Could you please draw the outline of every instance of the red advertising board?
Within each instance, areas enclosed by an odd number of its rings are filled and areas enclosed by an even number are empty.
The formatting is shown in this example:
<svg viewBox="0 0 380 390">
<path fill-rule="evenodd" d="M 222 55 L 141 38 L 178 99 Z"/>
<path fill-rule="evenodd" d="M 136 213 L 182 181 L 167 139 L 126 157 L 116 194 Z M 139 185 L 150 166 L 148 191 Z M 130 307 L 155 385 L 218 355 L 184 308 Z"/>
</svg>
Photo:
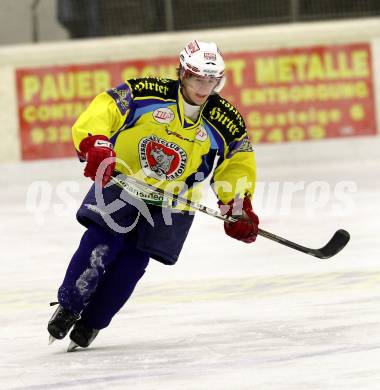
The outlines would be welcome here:
<svg viewBox="0 0 380 390">
<path fill-rule="evenodd" d="M 238 108 L 245 119 L 249 134 L 254 142 L 277 142 L 376 134 L 376 130 L 370 45 L 364 44 L 339 45 L 251 52 L 241 52 L 225 55 L 227 66 L 227 82 L 222 94 Z M 20 69 L 16 71 L 22 158 L 26 160 L 44 158 L 64 157 L 74 155 L 71 139 L 71 126 L 77 117 L 97 94 L 132 77 L 157 76 L 176 79 L 177 57 L 134 61 L 111 62 L 87 65 L 61 66 Z"/>
</svg>

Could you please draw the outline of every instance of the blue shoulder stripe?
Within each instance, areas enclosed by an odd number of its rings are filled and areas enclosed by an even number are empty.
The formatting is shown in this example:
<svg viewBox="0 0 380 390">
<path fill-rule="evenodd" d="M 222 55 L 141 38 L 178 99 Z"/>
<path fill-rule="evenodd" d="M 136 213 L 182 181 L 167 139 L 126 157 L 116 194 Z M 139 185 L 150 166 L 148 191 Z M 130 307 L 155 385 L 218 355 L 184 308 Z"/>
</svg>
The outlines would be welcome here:
<svg viewBox="0 0 380 390">
<path fill-rule="evenodd" d="M 173 102 L 165 102 L 155 99 L 146 99 L 144 100 L 132 101 L 130 105 L 130 110 L 124 123 L 120 129 L 110 138 L 111 142 L 114 142 L 116 140 L 117 136 L 120 132 L 129 128 L 134 125 L 135 122 L 143 115 L 148 112 L 152 112 L 156 109 L 171 106 L 173 105 Z"/>
<path fill-rule="evenodd" d="M 224 156 L 225 145 L 222 137 L 208 121 L 204 118 L 204 126 L 210 138 L 211 142 L 211 149 L 215 149 L 219 150 L 219 153 L 223 158 Z"/>
<path fill-rule="evenodd" d="M 134 111 L 133 119 L 135 120 L 137 119 L 146 113 L 154 111 L 156 109 L 175 105 L 172 103 L 174 102 L 156 102 L 158 101 L 154 99 L 150 99 L 148 100 L 140 101 L 135 101 L 136 107 Z M 140 104 L 142 102 L 145 104 Z"/>
</svg>

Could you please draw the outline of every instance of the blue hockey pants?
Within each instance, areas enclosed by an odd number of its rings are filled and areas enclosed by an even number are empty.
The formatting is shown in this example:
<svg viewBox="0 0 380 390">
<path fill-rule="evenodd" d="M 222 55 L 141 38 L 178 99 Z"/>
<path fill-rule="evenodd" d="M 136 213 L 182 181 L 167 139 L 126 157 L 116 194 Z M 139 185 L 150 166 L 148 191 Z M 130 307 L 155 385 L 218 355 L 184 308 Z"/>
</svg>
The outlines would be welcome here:
<svg viewBox="0 0 380 390">
<path fill-rule="evenodd" d="M 87 326 L 97 329 L 101 329 L 107 327 L 113 317 L 129 299 L 138 281 L 142 277 L 149 262 L 149 254 L 136 249 L 136 239 L 133 233 L 125 234 L 114 234 L 95 224 L 90 224 L 82 237 L 79 247 L 73 256 L 68 266 L 64 280 L 58 291 L 58 300 L 61 306 L 76 313 L 81 313 L 81 317 Z"/>
</svg>

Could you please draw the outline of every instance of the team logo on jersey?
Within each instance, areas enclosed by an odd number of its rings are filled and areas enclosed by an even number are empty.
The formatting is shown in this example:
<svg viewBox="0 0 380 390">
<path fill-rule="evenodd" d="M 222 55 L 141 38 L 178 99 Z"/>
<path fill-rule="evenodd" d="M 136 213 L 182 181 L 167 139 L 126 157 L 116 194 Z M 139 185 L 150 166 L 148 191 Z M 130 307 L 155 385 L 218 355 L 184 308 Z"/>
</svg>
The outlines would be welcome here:
<svg viewBox="0 0 380 390">
<path fill-rule="evenodd" d="M 150 136 L 142 139 L 139 144 L 139 152 L 141 165 L 146 175 L 161 180 L 174 180 L 181 176 L 186 168 L 187 156 L 184 150 L 176 144 L 171 142 L 168 142 L 154 135 Z"/>
<path fill-rule="evenodd" d="M 235 152 L 254 152 L 253 147 L 249 139 L 248 138 L 244 138 L 241 142 L 237 147 L 235 150 L 237 151 Z"/>
<path fill-rule="evenodd" d="M 236 142 L 231 150 L 228 155 L 228 158 L 230 158 L 235 154 L 239 152 L 253 152 L 254 150 L 252 145 L 248 137 L 246 137 L 240 141 Z"/>
<path fill-rule="evenodd" d="M 196 135 L 195 139 L 199 141 L 204 141 L 208 138 L 208 134 L 206 130 L 205 130 L 203 126 L 200 126 L 196 131 Z"/>
<path fill-rule="evenodd" d="M 174 113 L 168 108 L 163 107 L 155 110 L 152 115 L 155 120 L 160 123 L 170 123 L 174 118 Z"/>
<path fill-rule="evenodd" d="M 119 109 L 122 114 L 125 115 L 125 114 L 129 108 L 129 106 L 131 99 L 132 98 L 130 89 L 128 85 L 124 83 L 115 88 L 110 89 L 107 91 L 110 96 L 115 100 L 115 102 Z"/>
</svg>

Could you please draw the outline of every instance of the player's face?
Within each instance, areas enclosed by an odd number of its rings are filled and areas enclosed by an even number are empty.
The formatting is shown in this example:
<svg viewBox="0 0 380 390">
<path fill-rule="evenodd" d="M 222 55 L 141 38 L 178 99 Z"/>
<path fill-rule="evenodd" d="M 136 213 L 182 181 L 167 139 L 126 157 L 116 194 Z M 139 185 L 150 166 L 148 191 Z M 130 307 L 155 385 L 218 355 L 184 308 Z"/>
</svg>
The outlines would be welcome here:
<svg viewBox="0 0 380 390">
<path fill-rule="evenodd" d="M 182 92 L 186 100 L 190 103 L 196 105 L 200 105 L 204 104 L 209 96 L 217 85 L 219 81 L 218 79 L 209 77 L 203 77 L 192 75 L 182 78 Z"/>
</svg>

